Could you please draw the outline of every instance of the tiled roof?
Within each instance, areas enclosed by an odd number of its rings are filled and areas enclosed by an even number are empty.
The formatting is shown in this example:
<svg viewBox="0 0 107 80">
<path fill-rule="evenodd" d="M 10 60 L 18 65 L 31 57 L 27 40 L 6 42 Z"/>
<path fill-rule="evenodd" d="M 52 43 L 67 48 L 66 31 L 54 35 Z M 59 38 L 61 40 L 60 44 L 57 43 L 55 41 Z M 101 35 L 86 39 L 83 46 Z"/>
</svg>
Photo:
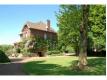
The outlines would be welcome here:
<svg viewBox="0 0 107 80">
<path fill-rule="evenodd" d="M 41 30 L 46 31 L 47 31 L 46 26 L 48 26 L 44 23 L 40 21 L 41 22 L 33 23 L 29 21 L 27 21 L 25 25 L 29 26 L 28 27 L 28 28 Z M 56 33 L 52 27 L 51 26 L 49 30 L 48 31 L 48 32 L 52 32 Z"/>
</svg>

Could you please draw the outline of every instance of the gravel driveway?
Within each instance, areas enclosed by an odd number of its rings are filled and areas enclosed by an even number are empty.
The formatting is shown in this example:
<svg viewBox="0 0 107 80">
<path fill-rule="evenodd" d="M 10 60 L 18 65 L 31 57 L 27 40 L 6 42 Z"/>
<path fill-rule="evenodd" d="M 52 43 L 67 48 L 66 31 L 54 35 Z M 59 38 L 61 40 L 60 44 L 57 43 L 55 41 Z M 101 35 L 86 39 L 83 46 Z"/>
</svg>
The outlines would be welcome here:
<svg viewBox="0 0 107 80">
<path fill-rule="evenodd" d="M 12 63 L 0 63 L 0 75 L 27 75 L 23 72 L 22 67 L 25 62 L 27 62 L 33 60 L 32 58 L 10 58 L 11 62 Z"/>
</svg>

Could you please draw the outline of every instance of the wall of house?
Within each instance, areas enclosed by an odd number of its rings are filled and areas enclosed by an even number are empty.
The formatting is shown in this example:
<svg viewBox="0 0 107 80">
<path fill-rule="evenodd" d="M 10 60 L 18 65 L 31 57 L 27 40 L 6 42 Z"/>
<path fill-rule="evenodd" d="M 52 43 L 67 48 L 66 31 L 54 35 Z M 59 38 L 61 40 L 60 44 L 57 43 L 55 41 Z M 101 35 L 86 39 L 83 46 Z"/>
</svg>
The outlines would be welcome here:
<svg viewBox="0 0 107 80">
<path fill-rule="evenodd" d="M 30 29 L 25 25 L 22 31 L 21 38 L 26 38 L 32 35 L 34 36 L 38 36 L 45 39 L 47 38 L 50 39 L 54 40 L 52 39 L 57 39 L 57 33 L 47 32 L 49 31 L 43 31 L 35 29 Z"/>
<path fill-rule="evenodd" d="M 57 34 L 55 33 L 43 31 L 40 30 L 30 29 L 31 31 L 31 35 L 37 36 L 41 36 L 39 37 L 43 38 L 56 39 L 57 38 Z"/>
<path fill-rule="evenodd" d="M 30 36 L 31 35 L 30 32 L 29 28 L 25 25 L 24 29 L 22 31 L 22 38 L 26 38 Z"/>
<path fill-rule="evenodd" d="M 57 34 L 56 33 L 48 32 L 47 31 L 47 35 L 49 39 L 57 39 Z"/>
<path fill-rule="evenodd" d="M 29 29 L 26 25 L 22 31 L 22 41 L 24 37 L 25 38 L 26 38 L 30 36 L 38 36 L 44 39 L 51 39 L 48 44 L 49 46 L 50 47 L 47 49 L 52 50 L 56 49 L 57 45 L 58 44 L 54 42 L 57 41 L 57 33 L 55 33 L 47 31 L 43 31 L 35 29 L 30 29 L 32 28 Z M 51 45 L 50 43 L 51 40 Z M 27 33 L 27 37 L 26 35 Z"/>
</svg>

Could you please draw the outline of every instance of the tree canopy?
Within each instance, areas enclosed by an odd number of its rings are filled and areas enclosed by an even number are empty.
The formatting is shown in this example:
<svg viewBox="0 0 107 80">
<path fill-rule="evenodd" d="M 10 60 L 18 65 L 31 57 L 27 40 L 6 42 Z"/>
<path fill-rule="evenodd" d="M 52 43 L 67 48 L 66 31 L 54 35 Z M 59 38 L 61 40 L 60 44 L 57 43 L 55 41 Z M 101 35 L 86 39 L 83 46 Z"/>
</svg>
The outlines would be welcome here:
<svg viewBox="0 0 107 80">
<path fill-rule="evenodd" d="M 89 22 L 89 28 L 90 26 L 89 34 L 89 38 L 90 36 L 93 42 L 93 45 L 90 47 L 93 47 L 95 49 L 96 48 L 98 50 L 105 50 L 106 38 L 106 6 L 104 5 L 92 5 L 91 7 L 90 5 L 90 9 Z"/>
<path fill-rule="evenodd" d="M 64 47 L 65 50 L 68 45 L 69 45 L 73 47 L 75 51 L 78 51 L 80 43 L 80 35 L 79 30 L 80 32 L 79 28 L 82 20 L 82 10 L 81 5 L 61 5 L 59 11 L 58 13 L 57 11 L 57 15 L 56 13 L 58 23 L 57 23 L 59 28 L 58 35 L 59 44 L 59 48 L 62 49 Z M 88 28 L 88 48 L 93 50 L 94 49 L 96 48 L 98 50 L 105 50 L 106 36 L 106 9 L 105 11 L 106 7 L 105 5 L 90 5 L 89 12 L 88 21 L 89 19 Z"/>
<path fill-rule="evenodd" d="M 61 47 L 65 46 L 66 47 L 67 45 L 74 46 L 72 47 L 76 50 L 74 51 L 77 51 L 79 47 L 79 28 L 81 21 L 81 17 L 82 19 L 81 14 L 81 6 L 73 5 L 61 5 L 60 8 L 59 12 L 57 14 L 58 25 L 59 29 L 58 34 L 59 38 L 58 36 L 59 43 Z"/>
</svg>

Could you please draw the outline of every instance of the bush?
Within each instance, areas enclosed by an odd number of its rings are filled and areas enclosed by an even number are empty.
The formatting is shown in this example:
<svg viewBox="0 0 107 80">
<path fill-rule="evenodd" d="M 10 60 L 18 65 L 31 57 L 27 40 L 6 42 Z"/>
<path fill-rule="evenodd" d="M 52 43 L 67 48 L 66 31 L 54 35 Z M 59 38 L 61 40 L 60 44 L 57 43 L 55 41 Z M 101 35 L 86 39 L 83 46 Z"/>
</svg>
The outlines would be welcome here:
<svg viewBox="0 0 107 80">
<path fill-rule="evenodd" d="M 9 55 L 12 54 L 12 49 L 13 49 L 13 46 L 12 45 L 0 45 L 0 50 L 3 51 L 6 55 Z M 10 50 L 11 50 L 11 51 Z M 11 53 L 10 53 L 11 52 Z"/>
<path fill-rule="evenodd" d="M 11 45 L 0 45 L 0 50 L 4 51 L 5 52 L 9 51 L 8 50 L 13 48 L 13 46 Z"/>
<path fill-rule="evenodd" d="M 21 51 L 21 52 L 24 57 L 28 57 L 31 53 L 25 48 L 24 47 Z"/>
<path fill-rule="evenodd" d="M 10 56 L 14 53 L 13 49 L 9 49 L 9 50 L 4 53 L 8 56 Z"/>
<path fill-rule="evenodd" d="M 0 63 L 3 63 L 10 62 L 9 58 L 6 56 L 4 52 L 0 50 Z"/>
<path fill-rule="evenodd" d="M 16 51 L 16 53 L 20 53 L 21 52 L 20 48 L 17 48 Z"/>
<path fill-rule="evenodd" d="M 75 53 L 75 51 L 73 47 L 69 46 L 67 46 L 66 51 L 68 51 L 68 53 Z"/>
<path fill-rule="evenodd" d="M 49 51 L 48 50 L 47 55 L 61 55 L 61 52 L 59 51 L 53 50 L 55 51 Z"/>
<path fill-rule="evenodd" d="M 92 50 L 88 50 L 87 53 L 88 56 L 95 56 L 102 57 L 106 57 L 106 51 L 104 50 L 95 52 Z"/>
</svg>

